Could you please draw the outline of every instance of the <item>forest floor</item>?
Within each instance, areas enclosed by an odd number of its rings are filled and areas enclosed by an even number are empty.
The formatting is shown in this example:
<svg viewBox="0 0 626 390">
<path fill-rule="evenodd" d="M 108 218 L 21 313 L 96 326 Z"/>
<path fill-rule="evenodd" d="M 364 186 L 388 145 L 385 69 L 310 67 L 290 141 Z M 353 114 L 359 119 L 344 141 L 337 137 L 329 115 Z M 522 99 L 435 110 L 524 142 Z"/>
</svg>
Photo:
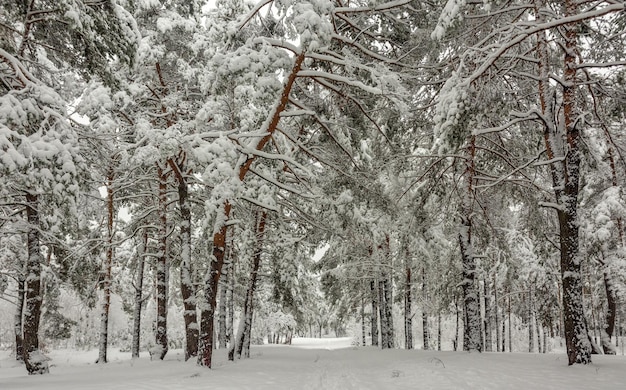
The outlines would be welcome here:
<svg viewBox="0 0 626 390">
<path fill-rule="evenodd" d="M 208 371 L 196 365 L 195 361 L 184 362 L 181 350 L 170 351 L 164 361 L 151 361 L 148 355 L 132 360 L 129 353 L 122 353 L 115 349 L 110 350 L 109 364 L 93 364 L 97 356 L 97 351 L 58 350 L 50 352 L 50 375 L 28 376 L 24 367 L 13 360 L 10 351 L 0 351 L 0 390 L 61 390 L 105 390 L 214 389 L 474 389 L 582 389 L 626 389 L 626 356 L 593 356 L 593 365 L 568 367 L 565 354 L 488 353 L 443 352 L 414 350 L 380 350 L 370 347 L 351 347 L 352 338 L 328 339 L 297 338 L 291 346 L 276 345 L 252 346 L 250 358 L 233 363 L 227 361 L 225 351 L 219 350 L 214 353 L 214 368 Z"/>
</svg>

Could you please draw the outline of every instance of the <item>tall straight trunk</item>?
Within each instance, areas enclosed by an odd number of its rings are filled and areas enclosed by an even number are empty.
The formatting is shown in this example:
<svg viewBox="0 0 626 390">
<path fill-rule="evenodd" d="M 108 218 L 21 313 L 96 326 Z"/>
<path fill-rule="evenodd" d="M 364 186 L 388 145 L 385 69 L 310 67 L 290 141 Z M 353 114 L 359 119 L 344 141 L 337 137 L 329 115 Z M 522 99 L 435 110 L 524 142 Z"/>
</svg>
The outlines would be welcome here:
<svg viewBox="0 0 626 390">
<path fill-rule="evenodd" d="M 508 342 L 509 352 L 513 352 L 512 345 L 512 325 L 511 306 L 511 302 L 510 287 L 508 291 L 509 292 L 508 297 Z"/>
<path fill-rule="evenodd" d="M 545 32 L 539 33 L 537 46 L 539 73 L 539 96 L 543 117 L 547 119 L 544 123 L 544 138 L 548 160 L 553 161 L 550 165 L 556 201 L 558 205 L 557 210 L 560 232 L 560 256 L 561 278 L 563 289 L 563 314 L 567 356 L 569 365 L 591 363 L 591 346 L 584 314 L 582 292 L 581 260 L 579 250 L 579 227 L 577 219 L 581 155 L 580 148 L 579 110 L 576 99 L 577 91 L 577 57 L 578 21 L 563 26 L 564 48 L 562 94 L 562 123 L 553 123 L 554 109 L 548 96 L 550 71 L 548 63 L 548 46 Z M 578 12 L 578 3 L 574 0 L 563 1 L 564 17 L 574 17 Z M 543 13 L 536 9 L 536 13 L 539 23 L 544 19 Z M 536 0 L 537 9 L 544 4 L 541 0 Z"/>
<path fill-rule="evenodd" d="M 437 316 L 437 350 L 440 351 L 442 350 L 442 344 L 441 346 L 442 337 L 441 318 L 441 313 L 439 312 Z"/>
<path fill-rule="evenodd" d="M 388 346 L 388 342 L 387 338 L 388 332 L 388 325 L 386 313 L 387 309 L 386 308 L 387 302 L 385 296 L 385 284 L 386 276 L 381 273 L 378 280 L 378 298 L 379 305 L 380 333 L 381 348 L 385 350 Z"/>
<path fill-rule="evenodd" d="M 135 292 L 134 297 L 133 322 L 133 327 L 131 353 L 132 358 L 139 358 L 140 352 L 141 322 L 142 307 L 144 299 L 143 296 L 143 285 L 145 262 L 145 255 L 147 251 L 148 232 L 146 228 L 142 228 L 142 233 L 141 238 L 137 247 L 137 273 L 134 285 Z"/>
<path fill-rule="evenodd" d="M 235 310 L 234 305 L 234 294 L 236 278 L 235 277 L 235 253 L 235 249 L 231 244 L 231 252 L 230 250 L 231 260 L 227 269 L 228 273 L 227 296 L 227 307 L 226 330 L 226 337 L 228 343 L 232 343 L 234 339 L 234 328 L 234 314 Z"/>
<path fill-rule="evenodd" d="M 469 351 L 481 351 L 481 330 L 480 305 L 475 281 L 476 275 L 476 265 L 472 240 L 472 220 L 474 197 L 473 188 L 475 165 L 475 158 L 476 148 L 475 144 L 476 138 L 474 135 L 470 135 L 468 139 L 466 152 L 467 156 L 464 174 L 465 187 L 463 190 L 461 211 L 460 215 L 459 240 L 462 259 L 462 280 L 461 285 L 463 294 L 465 314 L 464 329 L 464 350 Z"/>
<path fill-rule="evenodd" d="M 501 337 L 500 328 L 499 301 L 498 295 L 497 278 L 494 272 L 494 307 L 495 321 L 496 343 L 496 352 L 503 352 L 503 347 L 501 350 L 501 345 L 500 341 Z"/>
<path fill-rule="evenodd" d="M 42 300 L 41 281 L 41 267 L 40 236 L 39 227 L 40 229 L 39 201 L 38 195 L 26 193 L 26 210 L 28 226 L 27 238 L 28 252 L 28 256 L 25 273 L 26 274 L 25 289 L 25 303 L 23 329 L 23 350 L 25 366 L 30 375 L 39 374 L 44 374 L 49 372 L 48 364 L 39 349 L 39 330 Z"/>
<path fill-rule="evenodd" d="M 97 363 L 107 363 L 108 334 L 108 329 L 111 294 L 111 275 L 113 259 L 113 237 L 114 233 L 113 229 L 114 217 L 114 192 L 113 187 L 114 173 L 113 169 L 108 170 L 106 186 L 107 194 L 106 202 L 107 206 L 107 245 L 106 256 L 102 272 L 102 280 L 103 298 L 101 312 L 100 330 L 99 353 Z"/>
<path fill-rule="evenodd" d="M 227 316 L 227 293 L 230 276 L 229 273 L 229 261 L 225 261 L 225 268 L 224 266 L 219 289 L 219 305 L 218 328 L 218 348 L 223 349 L 227 347 L 227 326 L 226 322 Z"/>
<path fill-rule="evenodd" d="M 393 311 L 393 288 L 392 281 L 390 276 L 386 276 L 383 286 L 384 288 L 385 310 L 385 314 L 387 327 L 387 334 L 386 339 L 387 343 L 386 348 L 394 348 L 394 338 Z"/>
<path fill-rule="evenodd" d="M 492 337 L 492 309 L 490 292 L 489 285 L 489 278 L 487 277 L 484 281 L 483 288 L 483 292 L 485 312 L 485 319 L 484 323 L 485 335 L 485 342 L 484 347 L 486 352 L 493 352 Z"/>
<path fill-rule="evenodd" d="M 535 315 L 535 327 L 537 335 L 537 349 L 538 353 L 542 353 L 542 334 L 545 330 L 541 325 L 537 315 Z"/>
<path fill-rule="evenodd" d="M 426 308 L 426 304 L 428 301 L 428 296 L 426 288 L 426 278 L 425 267 L 422 267 L 422 298 L 423 302 L 422 311 L 422 318 L 423 340 L 423 350 L 429 350 L 430 340 L 430 336 L 428 324 L 428 313 Z"/>
<path fill-rule="evenodd" d="M 377 282 L 374 280 L 370 280 L 371 304 L 372 308 L 371 321 L 371 346 L 379 346 L 378 339 L 378 294 L 376 286 Z"/>
<path fill-rule="evenodd" d="M 366 346 L 366 330 L 365 309 L 365 303 L 363 295 L 361 298 L 361 334 L 362 338 L 361 343 L 362 346 Z"/>
<path fill-rule="evenodd" d="M 603 267 L 603 277 L 607 302 L 607 309 L 604 321 L 604 326 L 601 332 L 601 343 L 604 354 L 615 355 L 617 351 L 613 345 L 611 339 L 615 330 L 615 326 L 617 309 L 617 298 L 615 288 L 613 284 L 613 279 L 608 268 L 605 264 Z"/>
<path fill-rule="evenodd" d="M 159 228 L 158 247 L 156 263 L 156 311 L 157 309 L 155 340 L 155 347 L 152 354 L 162 360 L 168 352 L 167 319 L 168 281 L 167 225 L 167 174 L 159 164 L 157 164 L 158 184 L 158 208 Z"/>
<path fill-rule="evenodd" d="M 18 275 L 18 279 L 16 307 L 14 317 L 15 352 L 15 356 L 17 361 L 24 361 L 23 344 L 23 323 L 22 321 L 24 312 L 25 284 L 25 280 L 24 269 Z"/>
<path fill-rule="evenodd" d="M 405 349 L 413 349 L 412 315 L 411 284 L 411 269 L 407 264 L 405 271 L 406 280 L 405 278 L 404 303 L 404 314 L 405 336 Z"/>
<path fill-rule="evenodd" d="M 249 348 L 251 336 L 251 331 L 253 316 L 253 310 L 254 296 L 256 289 L 262 251 L 262 246 L 265 232 L 267 215 L 265 211 L 258 211 L 255 226 L 255 235 L 256 237 L 255 250 L 253 254 L 252 269 L 250 276 L 249 285 L 246 294 L 246 298 L 244 303 L 243 318 L 243 326 L 240 326 L 240 330 L 236 341 L 230 349 L 235 349 L 235 356 L 240 359 L 243 352 L 244 357 L 249 357 Z M 231 358 L 231 354 L 229 351 L 229 360 L 233 360 L 234 357 Z"/>
<path fill-rule="evenodd" d="M 180 224 L 181 252 L 180 279 L 181 293 L 184 311 L 183 316 L 185 327 L 185 361 L 192 357 L 198 356 L 198 342 L 199 326 L 197 320 L 197 314 L 195 290 L 193 282 L 193 270 L 191 256 L 192 251 L 191 240 L 191 212 L 189 202 L 189 191 L 186 176 L 192 172 L 187 172 L 185 161 L 186 157 L 185 153 L 180 153 L 179 157 L 176 162 L 173 158 L 168 159 L 168 163 L 175 175 L 177 182 L 178 202 L 181 220 Z"/>
<path fill-rule="evenodd" d="M 534 331 L 533 308 L 533 286 L 532 282 L 529 282 L 528 305 L 528 343 L 529 341 L 528 348 L 530 353 L 534 352 Z"/>
<path fill-rule="evenodd" d="M 226 243 L 227 223 L 229 219 L 232 206 L 227 199 L 223 205 L 222 214 L 218 216 L 213 237 L 213 252 L 209 269 L 204 280 L 204 303 L 201 312 L 201 324 L 199 340 L 198 365 L 210 368 L 212 363 L 212 355 L 214 327 L 214 318 L 217 301 L 218 284 L 224 261 Z M 305 53 L 301 52 L 295 57 L 293 68 L 285 80 L 282 92 L 276 106 L 264 126 L 264 135 L 255 145 L 255 150 L 262 150 L 269 141 L 277 128 L 282 114 L 288 106 L 292 88 L 300 71 L 305 58 Z M 237 166 L 239 180 L 243 182 L 250 168 L 256 157 L 250 153 L 247 159 Z"/>
<path fill-rule="evenodd" d="M 460 320 L 460 309 L 458 303 L 457 296 L 456 293 L 454 297 L 455 309 L 455 334 L 454 345 L 453 347 L 454 351 L 457 351 L 459 347 L 460 335 L 459 336 L 460 330 L 459 322 Z"/>
</svg>

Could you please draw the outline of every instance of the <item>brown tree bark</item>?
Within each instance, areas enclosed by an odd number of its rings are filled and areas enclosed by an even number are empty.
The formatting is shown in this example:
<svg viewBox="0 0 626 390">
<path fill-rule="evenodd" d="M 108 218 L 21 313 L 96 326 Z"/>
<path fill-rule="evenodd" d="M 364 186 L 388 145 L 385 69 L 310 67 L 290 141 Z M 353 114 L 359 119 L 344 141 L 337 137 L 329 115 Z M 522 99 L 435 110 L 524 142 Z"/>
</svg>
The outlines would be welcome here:
<svg viewBox="0 0 626 390">
<path fill-rule="evenodd" d="M 15 352 L 15 356 L 17 361 L 24 361 L 23 344 L 23 321 L 25 293 L 25 281 L 24 268 L 18 275 L 17 297 L 16 306 L 14 317 Z"/>
<path fill-rule="evenodd" d="M 227 201 L 223 204 L 222 215 L 217 219 L 221 221 L 213 237 L 213 253 L 209 271 L 205 277 L 204 286 L 205 302 L 201 314 L 201 325 L 199 339 L 198 364 L 210 368 L 212 363 L 212 350 L 214 342 L 214 320 L 217 298 L 218 284 L 224 261 L 226 243 L 227 223 L 230 217 L 232 205 Z M 291 91 L 303 63 L 305 56 L 304 52 L 296 56 L 292 70 L 286 80 L 278 103 L 270 117 L 267 127 L 267 134 L 260 139 L 256 146 L 256 150 L 262 150 L 276 130 L 279 123 L 281 114 L 287 108 Z M 251 155 L 239 168 L 239 180 L 243 181 L 256 157 Z"/>
<path fill-rule="evenodd" d="M 548 160 L 553 161 L 550 165 L 557 205 L 556 209 L 560 231 L 560 262 L 563 291 L 562 299 L 566 348 L 569 364 L 591 364 L 591 348 L 583 309 L 581 263 L 579 249 L 578 202 L 581 157 L 580 153 L 580 131 L 577 119 L 579 111 L 576 100 L 577 90 L 577 67 L 576 58 L 578 50 L 578 23 L 571 23 L 563 26 L 564 48 L 562 94 L 562 124 L 554 123 L 554 109 L 547 94 L 550 87 L 549 83 L 548 46 L 545 32 L 539 33 L 537 46 L 539 73 L 539 96 L 544 123 L 544 137 Z M 564 17 L 576 16 L 579 4 L 574 0 L 563 1 Z M 537 18 L 541 21 L 544 17 L 538 8 L 543 5 L 542 0 L 537 0 Z M 564 129 L 564 134 L 560 134 L 560 129 Z M 566 145 L 561 145 L 564 137 Z"/>
</svg>

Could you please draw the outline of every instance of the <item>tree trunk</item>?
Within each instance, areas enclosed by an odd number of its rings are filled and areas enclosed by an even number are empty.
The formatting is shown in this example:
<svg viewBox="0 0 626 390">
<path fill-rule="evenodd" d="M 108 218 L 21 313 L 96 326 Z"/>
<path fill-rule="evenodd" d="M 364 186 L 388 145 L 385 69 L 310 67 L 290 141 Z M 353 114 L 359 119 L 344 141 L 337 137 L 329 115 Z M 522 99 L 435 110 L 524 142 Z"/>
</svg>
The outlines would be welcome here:
<svg viewBox="0 0 626 390">
<path fill-rule="evenodd" d="M 413 349 L 412 315 L 411 286 L 411 269 L 407 264 L 405 271 L 406 278 L 405 283 L 404 299 L 405 303 L 404 312 L 405 336 L 405 349 Z"/>
<path fill-rule="evenodd" d="M 168 278 L 167 227 L 167 175 L 159 164 L 157 168 L 159 181 L 158 202 L 159 230 L 159 235 L 158 254 L 156 264 L 156 305 L 157 315 L 156 322 L 155 345 L 152 354 L 162 360 L 168 352 L 167 321 L 168 297 Z"/>
<path fill-rule="evenodd" d="M 454 298 L 455 308 L 455 337 L 454 341 L 453 350 L 457 352 L 459 345 L 460 334 L 459 336 L 460 330 L 459 322 L 460 320 L 460 310 L 456 294 L 455 294 Z"/>
<path fill-rule="evenodd" d="M 508 290 L 508 340 L 509 352 L 513 352 L 512 345 L 512 327 L 511 306 L 511 302 L 510 287 Z M 503 342 L 504 344 L 504 340 L 503 338 Z"/>
<path fill-rule="evenodd" d="M 615 328 L 617 308 L 617 300 L 616 293 L 608 267 L 604 265 L 603 270 L 603 276 L 607 301 L 607 310 L 604 323 L 605 323 L 604 327 L 602 331 L 601 340 L 602 347 L 605 354 L 616 355 L 616 350 L 611 341 Z"/>
<path fill-rule="evenodd" d="M 24 311 L 25 289 L 25 281 L 24 268 L 18 275 L 18 279 L 16 307 L 15 311 L 14 320 L 15 349 L 15 356 L 17 361 L 24 361 L 23 344 L 23 322 L 22 322 Z"/>
<path fill-rule="evenodd" d="M 180 226 L 181 242 L 181 263 L 180 267 L 181 287 L 181 293 L 184 309 L 183 315 L 185 327 L 185 361 L 192 357 L 198 356 L 198 340 L 199 328 L 197 320 L 196 295 L 193 280 L 193 271 L 191 255 L 192 251 L 191 242 L 191 212 L 189 202 L 189 193 L 186 178 L 185 154 L 181 153 L 179 160 L 175 162 L 172 158 L 168 161 L 177 179 L 178 185 L 178 201 L 181 220 Z"/>
<path fill-rule="evenodd" d="M 213 254 L 209 270 L 205 277 L 204 284 L 205 301 L 201 316 L 201 327 L 199 341 L 198 365 L 210 368 L 212 363 L 212 354 L 214 326 L 214 318 L 217 300 L 216 296 L 218 284 L 224 261 L 226 242 L 227 223 L 230 217 L 231 203 L 227 200 L 223 204 L 222 215 L 217 217 L 216 228 L 213 237 Z M 305 58 L 305 53 L 303 52 L 296 56 L 292 70 L 285 81 L 283 90 L 277 104 L 268 120 L 265 130 L 266 134 L 256 143 L 255 150 L 262 150 L 278 127 L 282 112 L 287 108 L 291 91 Z M 256 157 L 254 155 L 250 155 L 238 168 L 240 181 L 243 181 Z"/>
<path fill-rule="evenodd" d="M 366 333 L 365 306 L 365 302 L 363 296 L 361 298 L 361 334 L 362 332 L 361 337 L 362 338 L 361 343 L 362 346 L 366 346 Z"/>
<path fill-rule="evenodd" d="M 459 240 L 462 259 L 462 280 L 461 285 L 463 293 L 465 314 L 466 321 L 464 321 L 464 350 L 469 351 L 481 351 L 481 334 L 480 330 L 481 326 L 480 309 L 477 289 L 475 283 L 476 265 L 472 241 L 472 220 L 474 196 L 473 191 L 475 150 L 475 136 L 471 135 L 468 140 L 466 165 L 464 173 L 465 186 L 463 194 L 461 215 L 460 216 Z"/>
<path fill-rule="evenodd" d="M 244 357 L 249 357 L 249 349 L 253 316 L 253 310 L 254 296 L 256 289 L 260 264 L 263 240 L 265 232 L 267 215 L 265 211 L 259 211 L 255 222 L 255 231 L 256 241 L 251 274 L 244 304 L 243 316 L 242 320 L 244 325 L 240 326 L 240 330 L 236 342 L 232 344 L 235 349 L 235 356 L 240 359 L 243 351 Z"/>
<path fill-rule="evenodd" d="M 485 311 L 485 319 L 484 323 L 485 335 L 485 342 L 484 346 L 486 352 L 493 352 L 492 337 L 492 321 L 491 323 L 492 315 L 492 309 L 490 292 L 489 285 L 489 278 L 487 277 L 484 281 L 483 288 L 483 292 Z"/>
<path fill-rule="evenodd" d="M 503 347 L 501 350 L 500 334 L 501 336 L 500 329 L 500 322 L 498 296 L 497 278 L 494 273 L 494 306 L 495 322 L 496 344 L 496 352 L 503 352 Z"/>
<path fill-rule="evenodd" d="M 44 374 L 49 372 L 48 363 L 39 349 L 39 330 L 42 298 L 41 289 L 41 269 L 40 236 L 39 227 L 40 229 L 39 202 L 38 195 L 26 194 L 28 231 L 27 235 L 28 251 L 28 258 L 26 266 L 25 299 L 25 303 L 23 327 L 23 348 L 24 360 L 27 370 L 30 375 L 39 374 Z"/>
<path fill-rule="evenodd" d="M 379 309 L 378 308 L 378 293 L 376 288 L 376 284 L 377 284 L 375 280 L 370 280 L 370 286 L 372 311 L 371 318 L 371 334 L 372 346 L 378 346 L 378 317 L 377 319 Z"/>
<path fill-rule="evenodd" d="M 107 363 L 108 333 L 108 329 L 111 294 L 111 275 L 113 259 L 113 240 L 114 232 L 113 228 L 114 218 L 114 192 L 113 188 L 114 172 L 111 168 L 107 176 L 106 188 L 107 192 L 107 197 L 106 201 L 107 207 L 107 245 L 106 258 L 103 267 L 102 273 L 103 277 L 102 279 L 103 297 L 100 327 L 99 356 L 96 363 Z"/>
<path fill-rule="evenodd" d="M 549 81 L 548 52 L 546 33 L 539 33 L 537 49 L 539 60 L 539 94 L 543 117 L 549 119 L 544 122 L 544 138 L 548 159 L 554 163 L 550 164 L 556 201 L 558 205 L 557 210 L 560 232 L 560 255 L 561 277 L 563 289 L 563 308 L 565 340 L 569 365 L 591 363 L 591 348 L 583 309 L 581 263 L 579 248 L 579 229 L 577 214 L 581 158 L 580 153 L 580 132 L 578 120 L 579 111 L 576 100 L 577 83 L 576 78 L 577 68 L 576 59 L 577 53 L 578 23 L 574 22 L 563 26 L 564 48 L 562 95 L 562 112 L 563 124 L 551 123 L 555 115 L 547 94 L 550 87 Z M 573 17 L 579 12 L 576 0 L 564 0 L 564 17 Z M 540 22 L 544 17 L 541 11 L 536 10 L 537 17 Z M 560 129 L 564 129 L 565 134 L 560 134 Z M 537 0 L 537 8 L 542 2 Z M 564 139 L 567 145 L 562 147 Z"/>
<path fill-rule="evenodd" d="M 532 282 L 529 282 L 528 306 L 528 339 L 529 345 L 528 343 L 529 353 L 534 352 L 534 331 L 533 308 L 533 286 Z"/>
<path fill-rule="evenodd" d="M 145 255 L 147 250 L 148 232 L 146 228 L 142 228 L 142 235 L 138 246 L 137 247 L 137 273 L 134 286 L 135 292 L 134 299 L 133 322 L 133 328 L 131 354 L 133 358 L 139 358 L 140 354 L 141 322 L 142 307 L 144 299 L 143 296 L 143 285 L 145 262 Z"/>
<path fill-rule="evenodd" d="M 426 276 L 425 269 L 426 268 L 422 267 L 422 297 L 423 301 L 422 310 L 422 318 L 423 340 L 423 350 L 429 350 L 430 341 L 430 337 L 428 323 L 428 314 L 427 310 L 426 305 L 428 301 L 428 295 L 426 289 Z"/>
<path fill-rule="evenodd" d="M 440 351 L 442 350 L 442 346 L 441 344 L 442 338 L 441 340 L 442 335 L 441 320 L 441 313 L 439 312 L 437 316 L 437 350 Z"/>
</svg>

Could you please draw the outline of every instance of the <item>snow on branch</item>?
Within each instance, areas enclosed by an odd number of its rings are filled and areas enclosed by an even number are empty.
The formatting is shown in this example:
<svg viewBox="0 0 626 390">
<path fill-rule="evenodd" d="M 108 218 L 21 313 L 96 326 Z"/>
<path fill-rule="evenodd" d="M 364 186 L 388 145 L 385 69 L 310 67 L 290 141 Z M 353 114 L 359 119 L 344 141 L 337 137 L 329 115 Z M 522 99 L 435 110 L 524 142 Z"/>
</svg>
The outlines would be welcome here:
<svg viewBox="0 0 626 390">
<path fill-rule="evenodd" d="M 551 202 L 543 202 L 542 201 L 538 202 L 538 204 L 541 208 L 542 207 L 552 208 L 558 211 L 565 211 L 566 209 L 564 205 L 561 205 L 557 203 Z"/>
<path fill-rule="evenodd" d="M 388 2 L 372 7 L 338 7 L 334 9 L 333 13 L 337 14 L 340 13 L 344 14 L 353 13 L 381 12 L 388 11 L 408 4 L 413 0 L 397 0 Z"/>
<path fill-rule="evenodd" d="M 376 95 L 382 95 L 383 93 L 381 89 L 374 87 L 369 86 L 359 81 L 353 80 L 342 76 L 321 71 L 308 70 L 304 70 L 299 72 L 298 77 L 303 77 L 320 78 L 334 81 L 338 82 L 358 88 L 366 92 Z"/>
</svg>

